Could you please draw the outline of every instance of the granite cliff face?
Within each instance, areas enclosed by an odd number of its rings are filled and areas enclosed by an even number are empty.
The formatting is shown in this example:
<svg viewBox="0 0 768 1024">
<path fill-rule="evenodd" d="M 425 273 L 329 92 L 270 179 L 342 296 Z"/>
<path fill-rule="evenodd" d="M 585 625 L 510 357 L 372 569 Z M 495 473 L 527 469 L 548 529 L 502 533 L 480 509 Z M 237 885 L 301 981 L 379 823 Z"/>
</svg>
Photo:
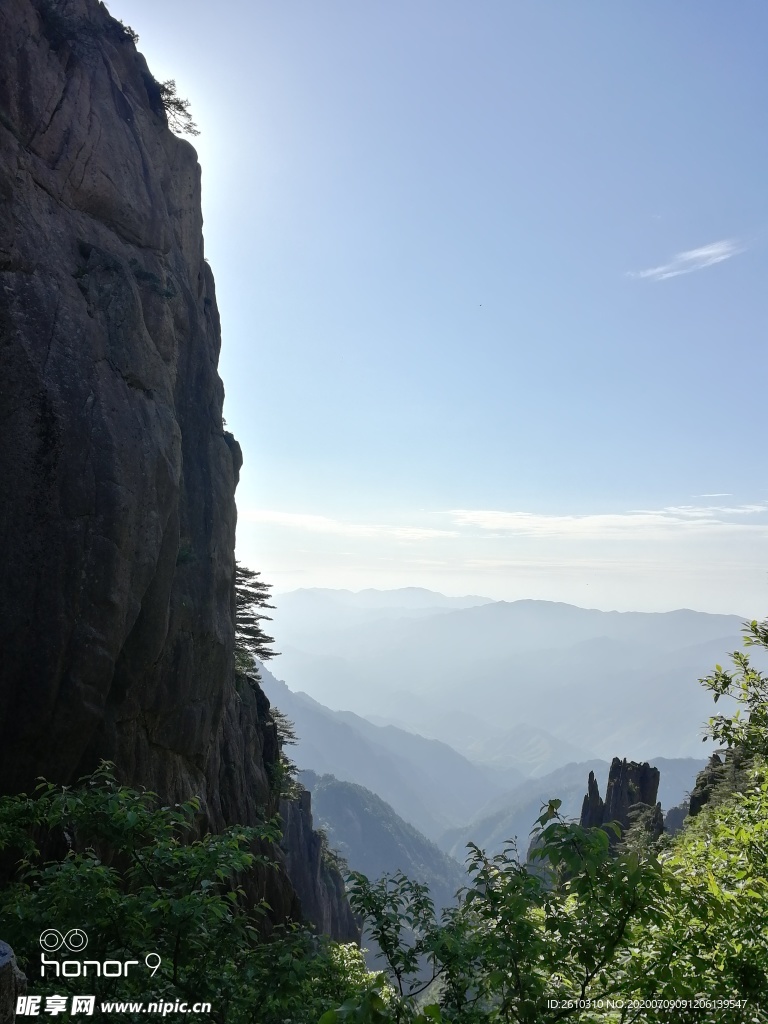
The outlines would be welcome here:
<svg viewBox="0 0 768 1024">
<path fill-rule="evenodd" d="M 0 793 L 30 789 L 39 775 L 64 784 L 91 770 L 102 756 L 115 761 L 124 780 L 151 788 L 171 802 L 200 794 L 209 828 L 253 823 L 274 809 L 268 770 L 279 753 L 267 699 L 246 686 L 237 693 L 233 663 L 235 491 L 242 455 L 222 423 L 223 388 L 217 372 L 220 330 L 213 278 L 203 250 L 199 167 L 194 147 L 170 132 L 158 86 L 129 35 L 97 0 L 2 0 L 0 17 L 0 420 L 4 434 L 0 453 L 0 556 L 4 568 L 0 605 Z M 279 918 L 298 913 L 297 897 L 282 870 L 266 872 L 259 884 Z"/>
<path fill-rule="evenodd" d="M 221 426 L 222 388 L 216 369 L 220 338 L 213 279 L 203 256 L 199 169 L 193 147 L 172 135 L 147 93 L 148 69 L 129 39 L 95 0 L 37 7 L 31 0 L 9 0 L 0 11 L 0 149 L 2 305 L 0 407 L 6 442 L 0 452 L 0 472 L 14 486 L 4 493 L 0 536 L 6 574 L 0 611 L 3 657 L 0 708 L 3 789 L 18 791 L 40 774 L 63 781 L 90 767 L 106 751 L 133 777 L 174 797 L 201 787 L 226 708 L 222 681 L 232 676 L 234 491 L 239 454 Z"/>
<path fill-rule="evenodd" d="M 330 861 L 320 834 L 313 829 L 311 793 L 303 789 L 297 799 L 280 801 L 280 814 L 284 824 L 283 845 L 288 873 L 300 899 L 303 912 L 320 930 L 337 936 L 347 942 L 360 942 L 361 931 L 347 900 L 343 881 L 339 872 Z"/>
</svg>

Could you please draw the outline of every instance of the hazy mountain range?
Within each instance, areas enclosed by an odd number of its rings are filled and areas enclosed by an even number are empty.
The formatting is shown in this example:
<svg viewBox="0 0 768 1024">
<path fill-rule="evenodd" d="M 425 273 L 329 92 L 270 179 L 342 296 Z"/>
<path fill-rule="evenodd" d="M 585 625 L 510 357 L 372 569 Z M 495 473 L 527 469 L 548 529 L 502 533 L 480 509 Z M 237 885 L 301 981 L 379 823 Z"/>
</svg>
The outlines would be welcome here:
<svg viewBox="0 0 768 1024">
<path fill-rule="evenodd" d="M 294 722 L 299 743 L 289 751 L 314 791 L 315 813 L 352 867 L 372 875 L 400 868 L 431 885 L 438 902 L 454 891 L 470 840 L 493 854 L 514 837 L 523 856 L 542 803 L 557 796 L 567 817 L 579 816 L 590 770 L 595 772 L 603 795 L 611 757 L 652 761 L 661 771 L 659 798 L 665 810 L 681 801 L 693 785 L 709 748 L 700 742 L 703 722 L 714 712 L 713 701 L 697 680 L 741 645 L 739 617 L 681 611 L 659 614 L 603 612 L 543 601 L 492 602 L 480 597 L 450 598 L 413 587 L 402 591 L 301 591 L 277 596 L 270 630 L 282 655 L 278 664 L 290 687 L 261 667 L 263 686 L 270 700 Z"/>
<path fill-rule="evenodd" d="M 262 686 L 269 700 L 295 723 L 299 743 L 287 751 L 299 767 L 366 787 L 390 804 L 398 814 L 432 840 L 436 840 L 449 828 L 463 825 L 472 818 L 478 808 L 522 779 L 521 774 L 510 768 L 500 775 L 477 766 L 446 744 L 390 726 L 377 726 L 352 713 L 332 711 L 303 693 L 295 693 L 261 665 Z"/>
<path fill-rule="evenodd" d="M 570 748 L 564 744 L 559 768 L 542 776 L 523 777 L 513 768 L 474 763 L 447 745 L 392 726 L 376 725 L 352 713 L 330 710 L 304 694 L 295 692 L 261 665 L 262 685 L 270 701 L 294 722 L 298 743 L 287 751 L 302 771 L 310 771 L 310 777 L 332 778 L 336 812 L 329 819 L 333 836 L 341 851 L 354 847 L 358 864 L 363 835 L 353 821 L 359 814 L 346 818 L 338 812 L 345 794 L 361 808 L 357 787 L 371 793 L 404 822 L 461 862 L 470 840 L 494 853 L 508 840 L 516 836 L 523 854 L 527 848 L 528 836 L 543 803 L 554 797 L 561 798 L 564 815 L 578 817 L 590 770 L 594 771 L 604 795 L 609 763 L 596 758 L 562 764 Z M 662 772 L 658 798 L 665 809 L 678 803 L 691 788 L 705 759 L 655 759 L 651 762 Z M 366 813 L 373 813 L 373 802 L 368 801 Z M 381 817 L 382 807 L 374 810 Z"/>
<path fill-rule="evenodd" d="M 371 879 L 401 871 L 414 880 L 429 885 L 432 897 L 439 908 L 451 905 L 456 891 L 467 882 L 467 877 L 460 864 L 427 839 L 420 831 L 397 815 L 390 805 L 366 788 L 352 783 L 340 781 L 332 776 L 303 771 L 299 779 L 312 794 L 314 824 L 325 831 L 330 845 L 344 857 L 350 869 L 364 873 Z"/>
<path fill-rule="evenodd" d="M 511 790 L 490 800 L 464 828 L 447 830 L 439 840 L 439 846 L 457 860 L 464 860 L 468 842 L 474 842 L 489 854 L 498 853 L 511 838 L 517 839 L 519 853 L 524 856 L 529 846 L 529 836 L 543 804 L 556 797 L 562 801 L 560 811 L 566 818 L 579 818 L 590 771 L 594 771 L 601 795 L 605 796 L 610 763 L 602 759 L 564 765 L 544 777 L 526 779 Z M 681 802 L 694 785 L 697 774 L 707 762 L 706 758 L 665 759 L 656 757 L 649 762 L 660 771 L 658 799 L 665 811 Z"/>
<path fill-rule="evenodd" d="M 697 681 L 741 644 L 741 618 L 682 610 L 665 613 L 605 612 L 545 601 L 492 602 L 478 597 L 452 598 L 415 588 L 399 592 L 306 590 L 276 596 L 271 630 L 282 653 L 279 672 L 322 704 L 356 713 L 380 724 L 389 723 L 446 742 L 468 758 L 500 769 L 514 767 L 526 774 L 545 774 L 568 760 L 631 758 L 702 756 L 701 725 L 713 711 L 712 699 Z"/>
</svg>

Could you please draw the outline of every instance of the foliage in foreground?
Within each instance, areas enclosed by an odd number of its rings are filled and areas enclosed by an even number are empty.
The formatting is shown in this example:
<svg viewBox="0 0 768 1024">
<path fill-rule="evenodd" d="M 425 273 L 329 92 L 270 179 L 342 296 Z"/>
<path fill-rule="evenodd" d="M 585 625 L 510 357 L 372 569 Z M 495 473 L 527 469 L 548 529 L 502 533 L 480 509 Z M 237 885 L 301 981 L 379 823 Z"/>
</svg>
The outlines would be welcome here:
<svg viewBox="0 0 768 1024">
<path fill-rule="evenodd" d="M 712 717 L 708 735 L 736 749 L 747 766 L 743 789 L 705 808 L 677 837 L 654 843 L 639 830 L 612 851 L 605 829 L 585 829 L 560 817 L 558 800 L 551 801 L 538 820 L 534 847 L 535 867 L 522 862 L 513 846 L 489 860 L 479 848 L 470 846 L 469 884 L 459 895 L 458 906 L 437 919 L 425 888 L 398 874 L 373 883 L 359 873 L 351 876 L 351 900 L 381 948 L 389 980 L 323 1015 L 320 1024 L 409 1024 L 439 1021 L 460 1024 L 552 1024 L 564 1020 L 587 1022 L 768 1022 L 768 774 L 763 757 L 768 748 L 768 679 L 750 665 L 747 655 L 736 653 L 731 673 L 720 668 L 701 682 L 715 694 L 735 696 L 747 717 Z M 768 624 L 750 624 L 745 644 L 768 648 Z M 432 966 L 432 982 L 422 982 L 424 961 Z"/>
<path fill-rule="evenodd" d="M 0 852 L 19 861 L 14 882 L 0 892 L 0 935 L 12 945 L 30 981 L 31 994 L 95 995 L 97 1008 L 101 1000 L 211 1002 L 211 1019 L 229 1024 L 314 1024 L 323 1011 L 369 981 L 360 951 L 354 946 L 336 945 L 299 927 L 283 929 L 264 939 L 266 903 L 249 910 L 239 883 L 245 872 L 274 870 L 271 860 L 252 849 L 257 842 L 276 842 L 280 833 L 274 822 L 254 828 L 237 827 L 192 841 L 190 834 L 198 808 L 196 800 L 174 807 L 161 807 L 153 794 L 119 786 L 107 765 L 75 787 L 62 789 L 44 782 L 34 795 L 0 799 Z M 52 960 L 138 961 L 125 977 L 74 977 L 40 977 L 40 934 L 53 927 L 63 935 L 73 928 L 88 934 L 88 948 L 83 954 L 58 951 L 46 955 Z"/>
<path fill-rule="evenodd" d="M 604 828 L 586 829 L 561 817 L 557 800 L 550 801 L 537 821 L 532 866 L 522 861 L 513 845 L 491 859 L 471 845 L 467 883 L 454 906 L 437 918 L 426 888 L 398 874 L 373 883 L 360 873 L 350 876 L 350 898 L 383 952 L 385 971 L 369 975 L 356 947 L 339 946 L 295 927 L 264 938 L 265 904 L 248 910 L 240 884 L 246 872 L 271 870 L 271 864 L 254 844 L 276 840 L 274 824 L 190 840 L 197 803 L 160 808 L 154 796 L 118 786 L 107 766 L 72 790 L 42 784 L 35 796 L 0 799 L 0 852 L 20 858 L 14 882 L 0 894 L 0 933 L 14 945 L 30 975 L 34 992 L 83 994 L 82 979 L 36 980 L 38 935 L 47 928 L 85 928 L 89 934 L 88 958 L 139 961 L 141 968 L 126 978 L 89 978 L 88 989 L 101 998 L 211 1001 L 213 1020 L 238 1024 L 553 1024 L 559 1021 L 670 1024 L 681 1021 L 768 1023 L 768 769 L 767 765 L 768 680 L 739 653 L 730 672 L 719 667 L 702 682 L 716 694 L 736 696 L 743 714 L 711 718 L 709 735 L 739 752 L 739 789 L 712 802 L 676 836 L 655 843 L 638 828 L 614 849 Z M 768 648 L 768 625 L 750 624 L 746 642 Z M 163 962 L 152 978 L 143 967 L 146 954 L 155 952 Z"/>
</svg>

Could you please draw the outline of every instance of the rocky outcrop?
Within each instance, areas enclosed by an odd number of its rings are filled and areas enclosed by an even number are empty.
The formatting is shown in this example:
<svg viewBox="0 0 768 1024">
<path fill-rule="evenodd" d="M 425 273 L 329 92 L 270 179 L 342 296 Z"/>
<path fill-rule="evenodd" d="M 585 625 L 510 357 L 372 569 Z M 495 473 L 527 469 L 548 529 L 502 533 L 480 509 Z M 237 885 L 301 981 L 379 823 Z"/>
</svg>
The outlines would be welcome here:
<svg viewBox="0 0 768 1024">
<path fill-rule="evenodd" d="M 583 801 L 581 815 L 581 825 L 584 827 L 593 827 L 602 825 L 604 822 L 604 803 L 599 793 L 599 788 L 595 776 L 594 771 L 590 771 L 588 779 L 588 791 Z"/>
<path fill-rule="evenodd" d="M 704 806 L 711 802 L 719 789 L 721 796 L 743 791 L 748 782 L 747 770 L 752 760 L 738 747 L 731 747 L 712 754 L 706 766 L 697 775 L 695 785 L 690 794 L 688 812 L 691 817 L 696 816 Z"/>
<path fill-rule="evenodd" d="M 687 803 L 683 803 L 675 806 L 669 809 L 664 816 L 664 832 L 671 836 L 675 835 L 682 829 L 689 814 L 689 808 Z"/>
<path fill-rule="evenodd" d="M 656 802 L 660 775 L 659 771 L 648 764 L 614 758 L 610 767 L 605 800 L 601 799 L 594 773 L 590 772 L 588 783 L 588 792 L 582 805 L 581 822 L 582 827 L 598 827 L 612 821 L 619 822 L 624 833 L 645 807 L 650 811 L 648 826 L 655 838 L 662 833 L 663 822 L 660 804 Z"/>
<path fill-rule="evenodd" d="M 280 801 L 280 814 L 284 824 L 283 847 L 289 877 L 300 899 L 303 915 L 320 931 L 337 936 L 344 941 L 359 943 L 361 934 L 359 925 L 351 911 L 339 871 L 331 861 L 327 847 L 321 835 L 312 829 L 311 794 L 303 789 L 296 798 Z"/>
<path fill-rule="evenodd" d="M 19 969 L 12 949 L 4 942 L 0 941 L 0 1024 L 13 1024 L 16 1018 L 15 1012 L 18 997 L 26 993 L 26 977 Z"/>
<path fill-rule="evenodd" d="M 718 753 L 713 753 L 707 765 L 697 775 L 694 788 L 690 794 L 688 812 L 689 816 L 696 816 L 709 801 L 716 786 L 722 782 L 725 771 L 723 760 Z"/>
<path fill-rule="evenodd" d="M 208 827 L 254 823 L 274 809 L 269 770 L 278 748 L 267 700 L 246 685 L 239 694 L 234 675 L 234 493 L 242 458 L 237 442 L 222 427 L 223 388 L 217 372 L 220 330 L 213 277 L 203 250 L 199 165 L 194 148 L 169 130 L 160 90 L 128 32 L 95 0 L 2 0 L 0 18 L 0 419 L 2 423 L 0 519 L 0 793 L 30 789 L 39 775 L 67 784 L 108 757 L 126 782 L 150 788 L 172 803 L 199 794 Z M 296 912 L 296 897 L 283 871 L 265 872 L 263 890 L 278 917 Z"/>
</svg>

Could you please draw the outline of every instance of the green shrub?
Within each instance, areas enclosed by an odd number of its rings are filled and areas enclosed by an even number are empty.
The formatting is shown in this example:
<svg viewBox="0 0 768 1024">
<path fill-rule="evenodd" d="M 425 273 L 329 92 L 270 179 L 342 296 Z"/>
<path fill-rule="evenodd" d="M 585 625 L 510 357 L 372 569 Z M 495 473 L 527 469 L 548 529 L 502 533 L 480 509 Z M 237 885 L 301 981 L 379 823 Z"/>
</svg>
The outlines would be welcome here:
<svg viewBox="0 0 768 1024">
<path fill-rule="evenodd" d="M 314 1024 L 323 1011 L 367 984 L 367 973 L 358 948 L 338 946 L 297 925 L 276 930 L 265 939 L 266 904 L 249 907 L 241 884 L 255 866 L 269 872 L 275 863 L 254 847 L 279 841 L 279 830 L 273 821 L 253 828 L 233 827 L 222 834 L 193 839 L 193 827 L 200 808 L 195 800 L 174 807 L 162 806 L 154 795 L 117 784 L 111 766 L 105 765 L 71 789 L 43 783 L 34 794 L 0 799 L 0 851 L 17 862 L 14 878 L 0 893 L 0 934 L 12 945 L 29 980 L 31 995 L 95 995 L 98 1000 L 211 1002 L 211 1019 L 232 1024 Z M 51 959 L 139 961 L 124 977 L 50 977 L 40 978 L 40 934 L 51 927 L 64 935 L 71 929 L 85 930 L 90 941 L 84 954 L 58 951 L 46 955 Z"/>
</svg>

